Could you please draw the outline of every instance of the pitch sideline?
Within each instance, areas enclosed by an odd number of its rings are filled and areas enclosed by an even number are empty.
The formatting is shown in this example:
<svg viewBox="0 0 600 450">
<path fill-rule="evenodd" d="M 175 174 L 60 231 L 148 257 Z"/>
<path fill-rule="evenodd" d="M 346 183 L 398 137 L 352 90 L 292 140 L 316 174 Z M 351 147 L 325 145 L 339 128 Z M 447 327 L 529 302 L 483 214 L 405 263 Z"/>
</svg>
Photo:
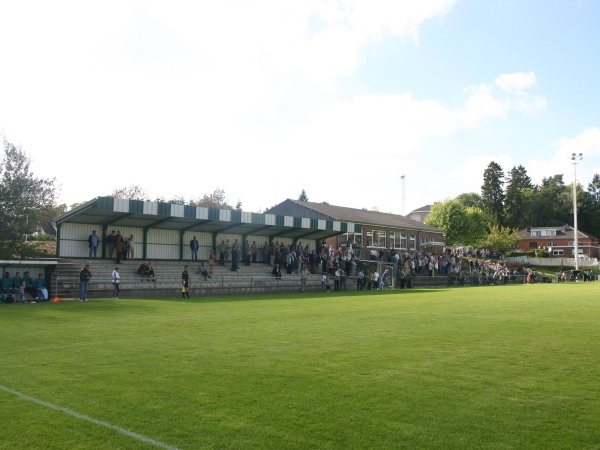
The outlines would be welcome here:
<svg viewBox="0 0 600 450">
<path fill-rule="evenodd" d="M 72 410 L 48 403 L 19 392 L 4 386 L 0 385 L 0 389 L 21 398 L 35 403 L 67 414 L 79 419 L 114 430 L 129 437 L 131 437 L 137 440 L 157 446 L 157 447 L 169 450 L 179 450 L 178 448 L 163 443 L 128 430 L 94 418 L 72 411 Z"/>
</svg>

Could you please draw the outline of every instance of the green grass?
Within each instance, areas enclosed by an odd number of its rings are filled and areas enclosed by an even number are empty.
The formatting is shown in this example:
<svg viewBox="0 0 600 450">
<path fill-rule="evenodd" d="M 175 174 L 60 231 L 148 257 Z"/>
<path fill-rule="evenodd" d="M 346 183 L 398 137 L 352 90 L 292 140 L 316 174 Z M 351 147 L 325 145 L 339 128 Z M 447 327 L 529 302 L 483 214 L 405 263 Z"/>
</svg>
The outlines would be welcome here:
<svg viewBox="0 0 600 450">
<path fill-rule="evenodd" d="M 185 301 L 169 299 L 68 302 L 58 304 L 0 305 L 0 386 L 180 449 L 223 448 L 318 449 L 382 448 L 587 449 L 600 448 L 600 313 L 597 282 L 433 290 L 375 291 L 300 295 L 223 297 Z M 0 389 L 1 420 L 0 449 L 143 449 L 157 446 Z"/>
</svg>

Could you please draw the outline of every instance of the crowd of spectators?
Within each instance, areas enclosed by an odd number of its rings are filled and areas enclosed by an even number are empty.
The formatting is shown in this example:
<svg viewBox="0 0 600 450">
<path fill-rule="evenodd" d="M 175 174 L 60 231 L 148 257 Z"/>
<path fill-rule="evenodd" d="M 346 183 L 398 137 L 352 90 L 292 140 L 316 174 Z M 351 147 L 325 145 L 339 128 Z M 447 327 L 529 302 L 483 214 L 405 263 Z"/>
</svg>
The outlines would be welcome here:
<svg viewBox="0 0 600 450">
<path fill-rule="evenodd" d="M 13 303 L 17 302 L 34 304 L 39 301 L 48 301 L 48 293 L 44 276 L 41 272 L 36 279 L 33 279 L 27 270 L 21 278 L 20 272 L 16 272 L 14 277 L 11 277 L 9 272 L 5 272 L 2 282 L 2 292 L 0 298 L 1 303 Z"/>
</svg>

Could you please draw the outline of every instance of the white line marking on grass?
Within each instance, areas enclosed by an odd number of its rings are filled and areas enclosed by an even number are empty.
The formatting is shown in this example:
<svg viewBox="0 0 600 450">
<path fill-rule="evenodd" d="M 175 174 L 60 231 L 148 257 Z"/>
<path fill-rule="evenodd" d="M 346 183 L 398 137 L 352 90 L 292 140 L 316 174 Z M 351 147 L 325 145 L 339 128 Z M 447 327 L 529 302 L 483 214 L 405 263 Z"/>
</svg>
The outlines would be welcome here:
<svg viewBox="0 0 600 450">
<path fill-rule="evenodd" d="M 158 447 L 170 450 L 180 450 L 176 447 L 174 447 L 133 432 L 129 430 L 116 426 L 100 420 L 95 419 L 86 415 L 80 414 L 69 409 L 54 405 L 29 396 L 4 386 L 0 385 L 0 389 L 24 399 L 49 408 L 65 413 L 79 419 L 85 420 L 91 423 L 111 429 L 140 441 L 154 445 Z"/>
<path fill-rule="evenodd" d="M 62 350 L 70 348 L 104 345 L 110 344 L 130 342 L 153 340 L 157 339 L 164 340 L 164 337 L 161 336 L 157 337 L 148 337 L 116 340 L 102 341 L 87 343 L 66 344 L 66 345 L 44 347 L 0 352 L 0 355 L 7 354 L 13 354 L 29 352 L 33 352 L 53 350 Z"/>
</svg>

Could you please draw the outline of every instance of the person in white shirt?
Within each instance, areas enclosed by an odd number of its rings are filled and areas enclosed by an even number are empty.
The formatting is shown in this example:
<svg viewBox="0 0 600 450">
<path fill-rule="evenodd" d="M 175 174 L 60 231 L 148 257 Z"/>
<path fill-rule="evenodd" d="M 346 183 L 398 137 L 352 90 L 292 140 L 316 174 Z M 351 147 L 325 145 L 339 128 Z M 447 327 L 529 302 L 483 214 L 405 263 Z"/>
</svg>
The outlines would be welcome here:
<svg viewBox="0 0 600 450">
<path fill-rule="evenodd" d="M 120 286 L 120 278 L 119 267 L 115 267 L 115 268 L 112 273 L 112 280 L 114 288 L 113 289 L 113 298 L 118 300 L 118 296 L 120 291 L 119 284 Z"/>
<path fill-rule="evenodd" d="M 373 274 L 373 277 L 374 289 L 377 289 L 379 286 L 379 279 L 380 275 L 376 269 Z"/>
</svg>

